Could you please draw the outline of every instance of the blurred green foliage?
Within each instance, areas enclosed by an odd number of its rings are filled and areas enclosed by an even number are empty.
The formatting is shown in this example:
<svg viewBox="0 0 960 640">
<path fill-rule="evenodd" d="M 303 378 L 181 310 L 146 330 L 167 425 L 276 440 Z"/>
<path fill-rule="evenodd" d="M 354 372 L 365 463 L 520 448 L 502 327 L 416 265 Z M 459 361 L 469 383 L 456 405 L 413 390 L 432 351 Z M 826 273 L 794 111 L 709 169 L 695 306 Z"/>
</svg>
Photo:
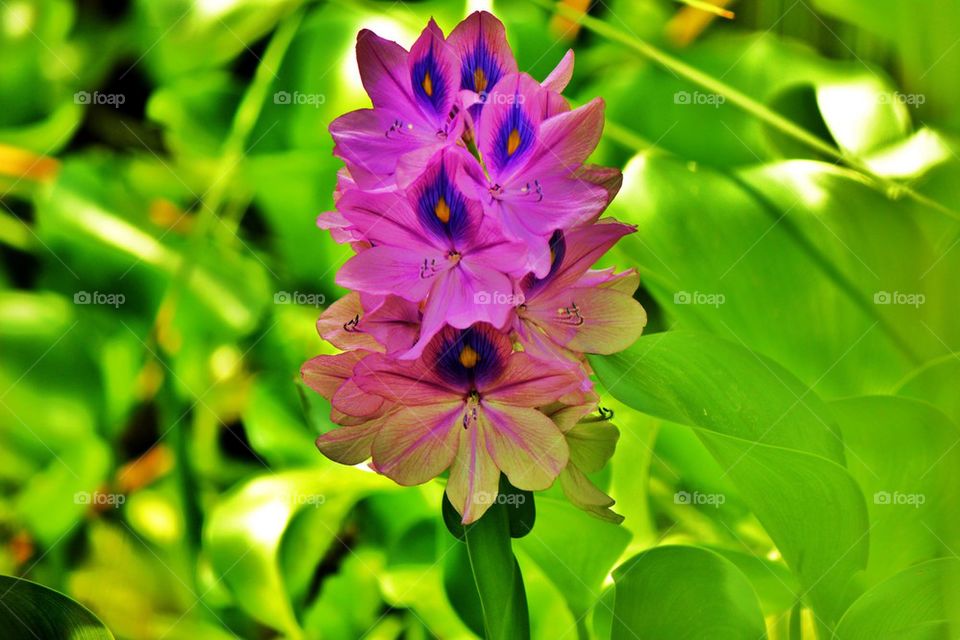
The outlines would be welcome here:
<svg viewBox="0 0 960 640">
<path fill-rule="evenodd" d="M 570 506 L 555 488 L 536 497 L 536 527 L 514 545 L 524 577 L 534 638 L 730 637 L 813 638 L 956 637 L 958 626 L 960 347 L 957 282 L 960 278 L 960 46 L 960 6 L 954 0 L 743 0 L 726 3 L 737 17 L 727 21 L 671 0 L 611 0 L 595 3 L 589 14 L 625 37 L 623 42 L 525 0 L 493 2 L 523 69 L 542 79 L 571 46 L 578 58 L 571 99 L 606 98 L 608 127 L 594 161 L 624 167 L 624 188 L 610 212 L 640 229 L 616 249 L 609 263 L 640 270 L 651 333 L 623 356 L 593 361 L 622 436 L 613 461 L 594 478 L 616 499 L 623 526 L 598 521 Z M 402 489 L 365 469 L 341 467 L 321 458 L 312 440 L 330 427 L 327 404 L 298 381 L 300 363 L 327 349 L 312 328 L 324 304 L 342 295 L 332 276 L 350 253 L 314 226 L 315 215 L 331 207 L 337 168 L 327 127 L 338 114 L 367 105 L 351 52 L 356 31 L 365 26 L 408 46 L 431 14 L 445 30 L 486 2 L 351 0 L 1 0 L 0 10 L 0 573 L 26 577 L 69 595 L 95 613 L 118 638 L 468 638 L 483 626 L 465 572 L 464 548 L 440 522 L 441 484 Z M 0 602 L 39 602 L 89 625 L 93 616 L 23 581 L 14 592 L 0 582 Z M 712 91 L 623 44 L 639 40 L 722 83 L 728 93 Z M 769 108 L 814 136 L 820 147 L 759 116 Z M 735 91 L 753 99 L 756 108 L 736 103 Z"/>
</svg>

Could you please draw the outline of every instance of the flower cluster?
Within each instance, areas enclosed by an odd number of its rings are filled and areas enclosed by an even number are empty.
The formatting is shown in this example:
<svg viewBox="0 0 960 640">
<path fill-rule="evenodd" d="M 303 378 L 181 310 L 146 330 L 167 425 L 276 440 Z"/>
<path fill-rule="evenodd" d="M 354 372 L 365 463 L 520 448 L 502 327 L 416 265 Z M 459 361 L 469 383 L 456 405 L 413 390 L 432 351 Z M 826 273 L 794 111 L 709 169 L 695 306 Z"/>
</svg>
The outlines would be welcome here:
<svg viewBox="0 0 960 640">
<path fill-rule="evenodd" d="M 371 468 L 403 485 L 421 484 L 450 470 L 445 492 L 466 523 L 476 520 L 495 501 L 501 472 L 516 488 L 542 491 L 558 480 L 572 503 L 613 521 L 612 500 L 590 482 L 586 474 L 600 469 L 612 453 L 618 433 L 598 407 L 584 353 L 609 354 L 626 348 L 639 336 L 647 318 L 633 296 L 639 282 L 636 272 L 589 268 L 633 227 L 600 216 L 621 185 L 620 171 L 584 164 L 598 143 L 603 124 L 603 102 L 599 98 L 573 110 L 561 94 L 573 74 L 572 50 L 542 83 L 519 71 L 500 22 L 487 12 L 476 12 L 445 36 L 432 19 L 409 51 L 366 30 L 358 34 L 357 55 L 362 82 L 374 106 L 343 115 L 330 125 L 336 155 L 344 161 L 335 195 L 336 211 L 322 214 L 317 223 L 356 252 L 338 272 L 337 283 L 353 291 L 329 307 L 318 321 L 319 334 L 343 353 L 317 356 L 302 367 L 303 380 L 332 403 L 332 420 L 342 426 L 320 436 L 317 447 L 332 460 L 353 465 L 372 458 Z"/>
</svg>

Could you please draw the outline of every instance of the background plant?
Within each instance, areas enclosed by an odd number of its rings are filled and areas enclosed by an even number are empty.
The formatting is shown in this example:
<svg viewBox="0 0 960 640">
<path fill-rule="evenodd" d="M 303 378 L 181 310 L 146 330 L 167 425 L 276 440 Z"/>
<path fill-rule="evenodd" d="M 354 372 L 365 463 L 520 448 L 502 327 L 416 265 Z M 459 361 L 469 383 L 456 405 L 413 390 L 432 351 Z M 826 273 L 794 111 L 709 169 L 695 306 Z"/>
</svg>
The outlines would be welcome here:
<svg viewBox="0 0 960 640">
<path fill-rule="evenodd" d="M 588 17 L 538 2 L 494 2 L 522 68 L 542 79 L 571 45 L 578 52 L 572 99 L 606 98 L 608 124 L 593 162 L 624 167 L 625 185 L 610 213 L 640 228 L 611 254 L 609 264 L 639 268 L 649 333 L 625 354 L 593 362 L 622 435 L 612 462 L 594 476 L 627 519 L 619 526 L 592 519 L 548 492 L 536 497 L 537 526 L 514 546 L 525 577 L 533 637 L 805 637 L 878 638 L 906 628 L 921 638 L 957 635 L 958 360 L 957 283 L 960 237 L 956 150 L 960 11 L 954 3 L 833 0 L 728 3 L 732 20 L 672 1 L 596 2 Z M 123 638 L 243 638 L 471 637 L 480 613 L 465 585 L 462 548 L 435 518 L 441 485 L 402 490 L 362 470 L 328 464 L 312 447 L 329 410 L 295 380 L 299 364 L 325 347 L 310 327 L 323 305 L 341 296 L 331 277 L 349 254 L 314 228 L 315 214 L 331 208 L 336 167 L 326 126 L 339 113 L 366 105 L 350 53 L 356 31 L 365 25 L 408 44 L 430 14 L 447 30 L 477 5 L 458 2 L 89 2 L 4 0 L 0 5 L 0 184 L 0 488 L 0 572 L 29 578 L 73 596 Z"/>
</svg>

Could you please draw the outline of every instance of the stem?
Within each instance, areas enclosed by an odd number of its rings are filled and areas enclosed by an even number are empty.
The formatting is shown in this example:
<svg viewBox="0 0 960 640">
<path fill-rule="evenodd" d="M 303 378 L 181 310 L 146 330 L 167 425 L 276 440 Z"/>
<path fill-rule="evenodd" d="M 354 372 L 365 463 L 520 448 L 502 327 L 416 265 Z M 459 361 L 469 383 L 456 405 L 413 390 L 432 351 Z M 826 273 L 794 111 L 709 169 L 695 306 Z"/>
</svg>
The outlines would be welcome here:
<svg viewBox="0 0 960 640">
<path fill-rule="evenodd" d="M 792 609 L 790 617 L 789 634 L 789 640 L 802 640 L 802 605 L 798 600 Z"/>
<path fill-rule="evenodd" d="M 465 528 L 465 540 L 471 569 L 480 598 L 487 640 L 529 640 L 529 618 L 523 581 L 519 566 L 512 552 L 508 513 L 505 505 L 495 504 L 479 520 Z"/>
<path fill-rule="evenodd" d="M 610 40 L 625 45 L 673 73 L 718 95 L 722 95 L 726 100 L 775 129 L 817 151 L 861 173 L 888 198 L 894 200 L 904 195 L 923 205 L 955 220 L 960 220 L 960 213 L 914 190 L 908 186 L 873 173 L 861 159 L 834 146 L 791 121 L 762 103 L 733 87 L 666 53 L 642 40 L 624 33 L 604 22 L 572 7 L 561 3 L 554 4 L 547 0 L 530 0 L 535 4 L 557 13 Z"/>
</svg>

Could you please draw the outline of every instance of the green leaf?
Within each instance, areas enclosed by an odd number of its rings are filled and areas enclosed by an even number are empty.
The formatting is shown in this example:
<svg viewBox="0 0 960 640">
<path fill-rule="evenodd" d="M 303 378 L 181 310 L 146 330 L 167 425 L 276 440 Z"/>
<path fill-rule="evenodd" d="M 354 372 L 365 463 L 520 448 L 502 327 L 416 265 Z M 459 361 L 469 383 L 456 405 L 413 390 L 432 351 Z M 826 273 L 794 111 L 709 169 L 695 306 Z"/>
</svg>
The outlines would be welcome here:
<svg viewBox="0 0 960 640">
<path fill-rule="evenodd" d="M 5 638 L 16 639 L 57 640 L 112 640 L 114 636 L 95 615 L 77 602 L 58 592 L 33 582 L 9 576 L 0 576 L 0 597 L 2 601 L 0 608 L 0 624 Z"/>
<path fill-rule="evenodd" d="M 836 630 L 836 639 L 841 640 L 929 640 L 955 638 L 960 631 L 960 562 L 955 558 L 933 560 L 910 567 L 876 586 L 856 600 L 842 618 Z"/>
<path fill-rule="evenodd" d="M 901 397 L 875 396 L 845 399 L 830 404 L 831 410 L 839 422 L 848 454 L 848 467 L 866 496 L 870 523 L 870 552 L 866 575 L 867 584 L 872 585 L 903 569 L 922 561 L 949 554 L 960 541 L 960 520 L 951 507 L 960 501 L 960 431 L 943 413 L 923 402 Z"/>
<path fill-rule="evenodd" d="M 591 516 L 563 500 L 541 494 L 537 496 L 537 525 L 529 535 L 517 541 L 517 548 L 532 559 L 556 586 L 566 600 L 574 619 L 579 619 L 598 601 L 604 581 L 631 539 L 626 529 Z"/>
<path fill-rule="evenodd" d="M 662 546 L 639 554 L 618 567 L 614 573 L 615 587 L 615 601 L 611 639 L 616 640 L 639 638 L 674 638 L 678 640 L 704 638 L 720 640 L 759 639 L 766 638 L 765 624 L 753 587 L 736 566 L 713 552 L 698 547 Z"/>
<path fill-rule="evenodd" d="M 842 442 L 829 412 L 818 398 L 779 365 L 741 347 L 709 335 L 687 332 L 669 332 L 644 336 L 630 349 L 613 357 L 590 357 L 591 364 L 609 393 L 634 408 L 671 421 L 692 426 L 757 517 L 808 594 L 815 609 L 827 625 L 840 617 L 849 579 L 865 565 L 868 546 L 866 509 L 860 489 L 845 468 Z"/>
<path fill-rule="evenodd" d="M 655 152 L 637 155 L 624 170 L 624 188 L 611 207 L 613 216 L 638 226 L 638 231 L 617 244 L 621 262 L 637 264 L 653 297 L 683 328 L 706 330 L 737 341 L 780 362 L 816 392 L 832 396 L 885 392 L 920 362 L 941 355 L 959 341 L 958 324 L 949 318 L 955 280 L 948 272 L 925 273 L 940 256 L 911 216 L 912 208 L 886 200 L 851 173 L 823 163 L 794 161 L 727 173 L 686 164 Z"/>
<path fill-rule="evenodd" d="M 921 115 L 932 113 L 948 119 L 953 126 L 957 126 L 956 109 L 960 102 L 960 92 L 953 81 L 960 69 L 960 52 L 953 48 L 960 19 L 960 8 L 955 3 L 935 0 L 918 3 L 903 3 L 896 0 L 813 0 L 812 4 L 826 15 L 851 23 L 888 41 L 896 52 L 897 66 L 909 87 L 903 90 L 907 97 L 913 97 L 912 107 L 920 109 Z"/>
<path fill-rule="evenodd" d="M 261 622 L 296 637 L 301 634 L 291 601 L 290 586 L 302 585 L 303 576 L 290 575 L 290 582 L 281 570 L 281 556 L 291 557 L 310 571 L 339 530 L 341 520 L 358 499 L 369 492 L 392 489 L 394 485 L 381 476 L 349 467 L 331 466 L 324 469 L 297 471 L 290 470 L 256 478 L 238 487 L 225 496 L 211 512 L 204 528 L 204 548 L 208 552 L 214 569 L 234 595 L 242 609 Z M 287 531 L 296 515 L 308 509 L 315 511 L 307 515 L 314 527 L 305 530 L 309 536 L 297 536 L 301 543 L 290 548 L 286 540 Z"/>
<path fill-rule="evenodd" d="M 897 395 L 914 398 L 925 401 L 937 407 L 953 420 L 954 424 L 960 424 L 960 396 L 957 392 L 956 382 L 960 377 L 960 358 L 952 354 L 930 362 L 911 373 L 899 386 Z"/>
</svg>

